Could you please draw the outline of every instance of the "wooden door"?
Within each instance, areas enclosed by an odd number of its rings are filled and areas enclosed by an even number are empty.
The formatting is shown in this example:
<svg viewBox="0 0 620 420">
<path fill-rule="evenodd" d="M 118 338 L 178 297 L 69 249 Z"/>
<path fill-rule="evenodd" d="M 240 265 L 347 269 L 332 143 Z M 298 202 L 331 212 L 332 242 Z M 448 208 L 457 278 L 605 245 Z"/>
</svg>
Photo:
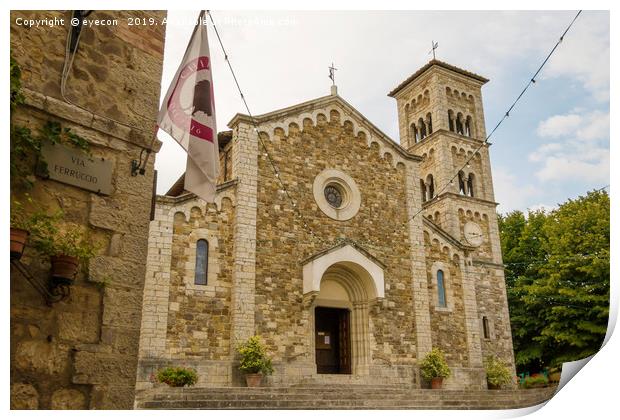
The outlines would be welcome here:
<svg viewBox="0 0 620 420">
<path fill-rule="evenodd" d="M 349 311 L 345 309 L 317 307 L 315 310 L 315 346 L 317 369 L 317 373 L 328 374 L 351 373 L 350 350 L 350 334 Z"/>
<path fill-rule="evenodd" d="M 340 373 L 347 374 L 351 374 L 351 363 L 350 340 L 350 312 L 347 310 L 341 310 L 339 314 L 339 357 Z"/>
</svg>

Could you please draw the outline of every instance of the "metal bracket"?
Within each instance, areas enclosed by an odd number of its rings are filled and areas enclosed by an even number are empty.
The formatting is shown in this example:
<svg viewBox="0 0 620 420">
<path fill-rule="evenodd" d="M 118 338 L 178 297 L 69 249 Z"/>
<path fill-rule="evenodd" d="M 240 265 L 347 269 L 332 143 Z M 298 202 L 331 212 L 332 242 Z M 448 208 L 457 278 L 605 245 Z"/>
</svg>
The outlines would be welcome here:
<svg viewBox="0 0 620 420">
<path fill-rule="evenodd" d="M 64 300 L 70 296 L 70 286 L 66 284 L 60 284 L 51 279 L 50 278 L 47 285 L 30 274 L 26 266 L 18 259 L 11 258 L 10 262 L 12 266 L 16 268 L 22 275 L 44 299 L 46 304 L 50 306 L 54 303 Z"/>
</svg>

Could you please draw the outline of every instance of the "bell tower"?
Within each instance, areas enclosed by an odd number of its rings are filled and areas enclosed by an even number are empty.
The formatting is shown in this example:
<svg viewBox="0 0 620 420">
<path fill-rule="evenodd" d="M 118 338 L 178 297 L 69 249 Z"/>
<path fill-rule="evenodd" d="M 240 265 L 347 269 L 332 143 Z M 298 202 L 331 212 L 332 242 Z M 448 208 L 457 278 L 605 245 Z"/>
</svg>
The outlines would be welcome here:
<svg viewBox="0 0 620 420">
<path fill-rule="evenodd" d="M 488 79 L 446 63 L 433 59 L 390 92 L 388 96 L 396 99 L 398 108 L 400 143 L 407 151 L 425 158 L 421 164 L 419 178 L 424 214 L 450 234 L 468 244 L 464 227 L 467 217 L 485 219 L 487 229 L 494 222 L 496 228 L 495 205 L 488 148 L 484 141 L 486 134 L 481 89 Z M 491 242 L 492 233 L 485 229 Z M 472 236 L 469 240 L 475 241 Z"/>
</svg>

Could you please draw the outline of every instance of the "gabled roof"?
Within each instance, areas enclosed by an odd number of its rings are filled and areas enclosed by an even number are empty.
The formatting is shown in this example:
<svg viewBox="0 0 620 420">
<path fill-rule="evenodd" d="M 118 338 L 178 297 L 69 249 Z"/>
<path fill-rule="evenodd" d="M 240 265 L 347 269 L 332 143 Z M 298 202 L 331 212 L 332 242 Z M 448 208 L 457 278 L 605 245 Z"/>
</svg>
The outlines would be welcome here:
<svg viewBox="0 0 620 420">
<path fill-rule="evenodd" d="M 423 160 L 420 156 L 412 154 L 407 151 L 370 121 L 358 110 L 340 96 L 336 94 L 332 94 L 273 111 L 268 113 L 253 116 L 254 120 L 247 114 L 238 113 L 232 118 L 228 124 L 231 128 L 242 121 L 259 124 L 267 123 L 273 121 L 275 124 L 278 120 L 282 120 L 288 116 L 302 114 L 306 112 L 310 113 L 319 108 L 323 108 L 333 104 L 337 104 L 350 114 L 361 125 L 373 133 L 373 135 L 382 140 L 404 158 L 415 160 Z"/>
<path fill-rule="evenodd" d="M 349 239 L 341 239 L 334 245 L 309 256 L 303 259 L 299 264 L 304 265 L 311 261 L 340 248 L 347 246 L 351 246 L 372 261 L 382 268 L 387 268 L 386 264 L 381 261 L 372 254 L 367 250 L 353 240 Z"/>
<path fill-rule="evenodd" d="M 401 90 L 432 67 L 435 66 L 441 67 L 446 69 L 460 74 L 483 83 L 490 81 L 484 77 L 457 67 L 439 60 L 433 59 L 421 68 L 414 73 L 390 92 L 388 94 L 389 97 L 393 97 Z"/>
</svg>

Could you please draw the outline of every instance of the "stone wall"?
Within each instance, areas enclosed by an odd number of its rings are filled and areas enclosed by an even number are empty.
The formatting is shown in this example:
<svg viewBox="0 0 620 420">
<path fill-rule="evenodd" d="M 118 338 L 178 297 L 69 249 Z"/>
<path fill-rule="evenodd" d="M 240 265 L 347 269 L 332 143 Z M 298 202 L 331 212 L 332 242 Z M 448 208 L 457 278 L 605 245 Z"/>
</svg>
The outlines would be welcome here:
<svg viewBox="0 0 620 420">
<path fill-rule="evenodd" d="M 125 18 L 131 16 L 164 18 L 165 12 L 92 12 L 91 19 L 118 18 L 118 27 L 98 26 L 83 29 L 80 43 L 67 84 L 67 95 L 77 106 L 65 102 L 60 95 L 60 77 L 64 60 L 67 26 L 24 27 L 16 24 L 16 19 L 70 18 L 70 12 L 15 12 L 11 14 L 11 54 L 21 67 L 26 104 L 17 109 L 12 122 L 38 131 L 47 121 L 55 121 L 86 139 L 90 144 L 92 156 L 112 162 L 112 194 L 104 196 L 51 180 L 36 178 L 33 189 L 29 192 L 37 209 L 64 209 L 65 220 L 86 226 L 93 240 L 100 245 L 96 255 L 87 266 L 82 266 L 68 299 L 49 307 L 16 270 L 11 269 L 11 407 L 41 409 L 89 408 L 97 409 L 129 408 L 133 406 L 149 218 L 152 198 L 154 153 L 150 156 L 145 176 L 130 176 L 131 160 L 138 159 L 142 150 L 151 147 L 153 129 L 158 106 L 164 38 L 164 27 L 128 27 Z M 49 275 L 49 259 L 27 248 L 21 261 L 33 275 L 46 282 Z M 23 197 L 24 190 L 11 192 L 18 198 Z M 155 142 L 153 149 L 158 152 L 161 143 Z"/>
<path fill-rule="evenodd" d="M 192 367 L 197 370 L 199 377 L 198 386 L 230 383 L 231 370 L 228 361 L 230 357 L 231 290 L 233 258 L 232 225 L 234 206 L 230 198 L 221 198 L 217 205 L 207 205 L 201 200 L 187 193 L 184 197 L 159 197 L 154 218 L 150 225 L 148 260 L 144 296 L 137 389 L 151 388 L 154 384 L 154 376 L 159 368 L 172 365 Z M 195 284 L 196 242 L 202 238 L 209 242 L 207 280 L 207 285 Z"/>
<path fill-rule="evenodd" d="M 393 165 L 392 159 L 383 157 L 376 142 L 369 147 L 366 137 L 354 131 L 343 111 L 318 112 L 316 123 L 307 118 L 302 126 L 290 125 L 287 133 L 278 128 L 264 135 L 265 144 L 280 172 L 280 178 L 287 186 L 314 235 L 310 235 L 296 216 L 295 210 L 281 189 L 265 155 L 259 155 L 258 166 L 257 256 L 256 261 L 256 331 L 262 335 L 275 362 L 283 366 L 293 362 L 302 366 L 314 366 L 314 349 L 311 345 L 312 329 L 310 309 L 303 297 L 301 261 L 312 255 L 330 248 L 343 239 L 356 243 L 385 265 L 385 299 L 370 309 L 370 336 L 371 364 L 383 367 L 383 373 L 390 371 L 389 365 L 412 365 L 416 358 L 415 319 L 411 270 L 411 241 L 408 230 L 401 227 L 407 223 L 405 165 Z M 347 221 L 334 220 L 320 210 L 313 196 L 313 181 L 320 172 L 333 167 L 352 177 L 360 190 L 361 202 L 359 213 Z"/>
</svg>

